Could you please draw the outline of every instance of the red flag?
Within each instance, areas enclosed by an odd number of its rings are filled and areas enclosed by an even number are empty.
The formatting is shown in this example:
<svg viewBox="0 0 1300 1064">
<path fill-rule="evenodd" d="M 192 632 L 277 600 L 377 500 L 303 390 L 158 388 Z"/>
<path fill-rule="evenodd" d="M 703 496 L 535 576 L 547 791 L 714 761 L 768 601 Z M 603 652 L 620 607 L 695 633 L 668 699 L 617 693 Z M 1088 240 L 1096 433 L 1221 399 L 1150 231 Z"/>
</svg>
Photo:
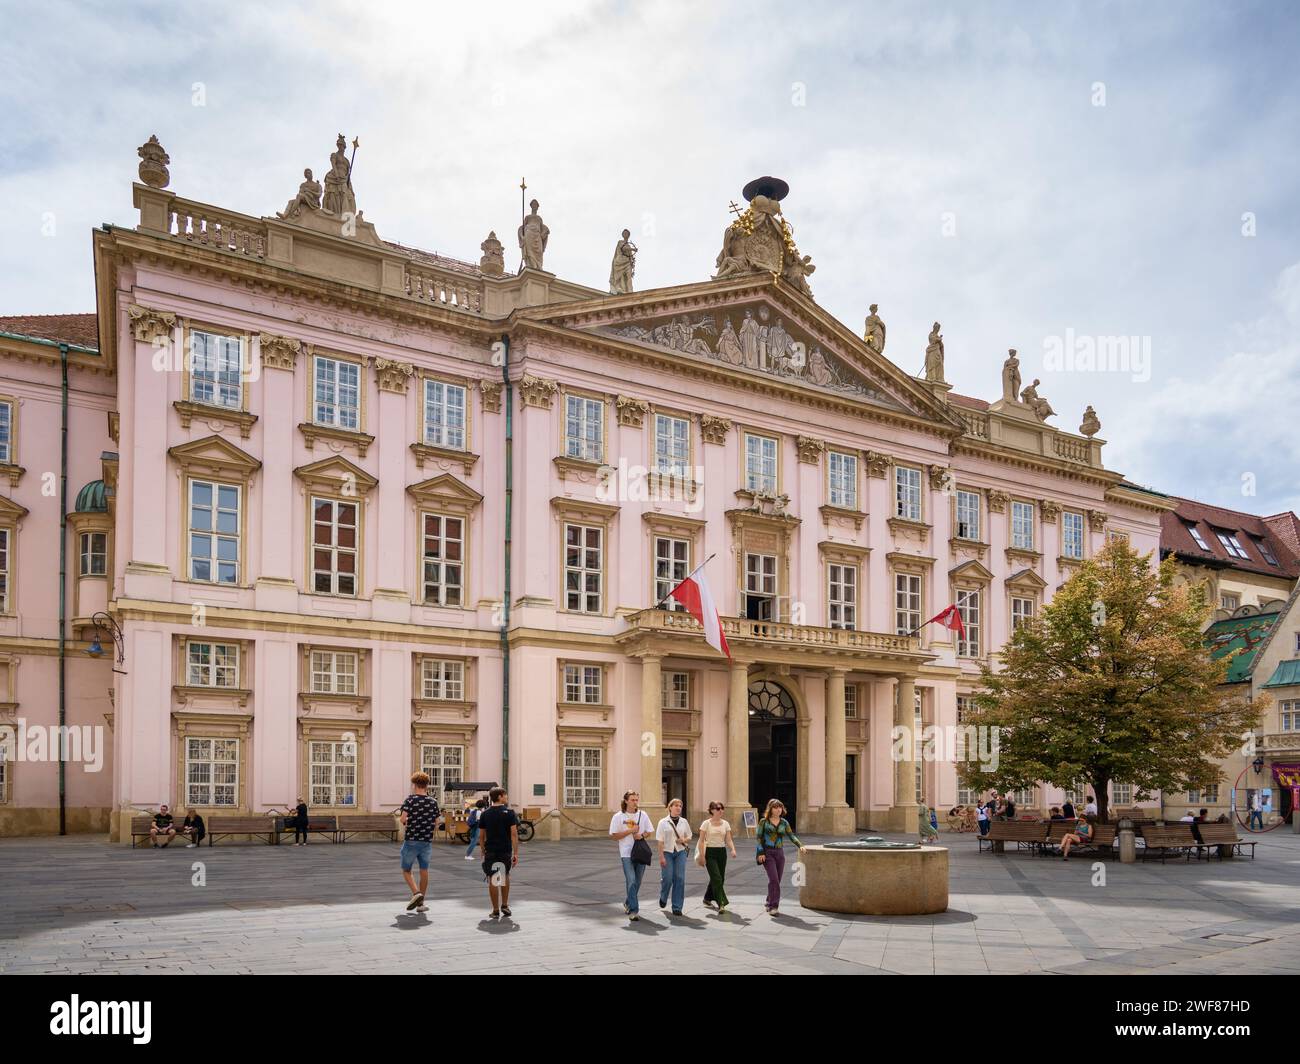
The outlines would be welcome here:
<svg viewBox="0 0 1300 1064">
<path fill-rule="evenodd" d="M 938 623 L 942 626 L 958 633 L 960 639 L 965 640 L 965 629 L 957 605 L 951 605 L 925 623 Z"/>
<path fill-rule="evenodd" d="M 667 597 L 676 599 L 703 627 L 707 644 L 730 659 L 729 648 L 720 623 L 720 617 L 706 579 L 701 570 L 697 570 L 670 591 Z"/>
</svg>

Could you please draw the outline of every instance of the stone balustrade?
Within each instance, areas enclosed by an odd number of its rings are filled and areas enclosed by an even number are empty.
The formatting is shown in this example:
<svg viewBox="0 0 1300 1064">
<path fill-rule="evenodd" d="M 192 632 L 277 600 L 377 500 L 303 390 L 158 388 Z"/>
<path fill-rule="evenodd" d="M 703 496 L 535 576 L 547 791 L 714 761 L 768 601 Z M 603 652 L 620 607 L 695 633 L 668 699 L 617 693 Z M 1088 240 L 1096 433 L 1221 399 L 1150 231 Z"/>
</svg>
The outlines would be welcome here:
<svg viewBox="0 0 1300 1064">
<path fill-rule="evenodd" d="M 1064 435 L 1056 435 L 1054 442 L 1054 447 L 1056 455 L 1067 460 L 1091 465 L 1091 445 L 1088 440 Z"/>
<path fill-rule="evenodd" d="M 405 269 L 405 289 L 408 296 L 424 302 L 459 308 L 474 313 L 482 313 L 483 282 L 452 271 L 446 271 L 423 265 L 417 267 L 408 263 Z"/>
<path fill-rule="evenodd" d="M 173 198 L 170 206 L 168 231 L 175 237 L 203 246 L 231 251 L 253 258 L 265 259 L 267 243 L 266 226 L 261 220 L 228 212 L 219 212 L 204 204 Z"/>
<path fill-rule="evenodd" d="M 910 636 L 831 628 L 780 622 L 730 617 L 721 617 L 722 629 L 729 643 L 745 642 L 770 646 L 808 647 L 833 650 L 908 653 L 920 651 L 919 639 Z M 702 634 L 702 626 L 687 613 L 652 608 L 640 611 L 627 617 L 628 627 L 642 631 L 660 631 L 669 633 Z"/>
<path fill-rule="evenodd" d="M 983 413 L 959 409 L 957 413 L 965 426 L 967 434 L 978 439 L 985 440 L 989 438 L 989 422 L 988 415 Z"/>
</svg>

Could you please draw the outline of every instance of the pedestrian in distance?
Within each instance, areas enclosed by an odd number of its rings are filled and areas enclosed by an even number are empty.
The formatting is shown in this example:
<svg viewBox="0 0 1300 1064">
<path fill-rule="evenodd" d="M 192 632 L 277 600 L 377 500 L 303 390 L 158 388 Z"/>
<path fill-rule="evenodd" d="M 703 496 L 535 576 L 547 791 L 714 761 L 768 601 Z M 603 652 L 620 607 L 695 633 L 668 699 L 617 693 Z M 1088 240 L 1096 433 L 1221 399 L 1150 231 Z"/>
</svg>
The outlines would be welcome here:
<svg viewBox="0 0 1300 1064">
<path fill-rule="evenodd" d="M 480 798 L 469 812 L 467 820 L 469 831 L 469 841 L 464 860 L 474 860 L 474 851 L 480 835 L 480 822 L 482 813 L 489 803 Z"/>
<path fill-rule="evenodd" d="M 427 793 L 431 781 L 428 774 L 421 771 L 410 776 L 412 791 L 400 806 L 400 819 L 405 829 L 400 859 L 403 876 L 412 893 L 407 909 L 422 913 L 428 911 L 424 903 L 428 884 L 428 867 L 432 852 L 432 841 L 438 814 L 437 802 Z M 418 886 L 412 872 L 417 862 L 420 870 Z"/>
<path fill-rule="evenodd" d="M 492 907 L 490 919 L 510 918 L 512 914 L 509 904 L 512 870 L 518 866 L 519 842 L 518 831 L 519 817 L 508 805 L 508 794 L 503 787 L 493 787 L 489 793 L 490 805 L 477 817 L 477 828 L 482 838 L 483 868 Z"/>
<path fill-rule="evenodd" d="M 307 845 L 309 820 L 308 806 L 300 795 L 297 800 L 293 817 L 286 823 L 292 823 L 294 830 L 294 846 Z"/>
</svg>

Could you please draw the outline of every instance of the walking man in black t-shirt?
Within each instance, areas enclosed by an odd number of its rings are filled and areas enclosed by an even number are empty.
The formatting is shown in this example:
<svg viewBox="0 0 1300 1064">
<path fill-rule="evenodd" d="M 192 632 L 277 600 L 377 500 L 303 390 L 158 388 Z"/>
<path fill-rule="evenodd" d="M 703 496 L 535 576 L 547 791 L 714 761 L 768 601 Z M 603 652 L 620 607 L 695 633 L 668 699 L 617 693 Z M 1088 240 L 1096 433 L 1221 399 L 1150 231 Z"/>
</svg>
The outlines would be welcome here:
<svg viewBox="0 0 1300 1064">
<path fill-rule="evenodd" d="M 502 915 L 508 918 L 512 915 L 509 906 L 510 872 L 518 863 L 518 816 L 506 804 L 508 795 L 504 788 L 495 787 L 488 793 L 492 805 L 480 815 L 479 824 L 483 856 L 482 866 L 487 881 L 492 910 L 490 916 L 495 919 Z"/>
<path fill-rule="evenodd" d="M 411 775 L 412 790 L 400 808 L 400 818 L 405 830 L 400 859 L 403 876 L 412 893 L 407 909 L 422 913 L 428 910 L 424 904 L 429 875 L 428 869 L 432 851 L 432 841 L 438 810 L 437 802 L 427 793 L 431 782 L 429 775 L 421 771 Z M 418 863 L 420 872 L 418 887 L 412 873 L 413 868 Z"/>
</svg>

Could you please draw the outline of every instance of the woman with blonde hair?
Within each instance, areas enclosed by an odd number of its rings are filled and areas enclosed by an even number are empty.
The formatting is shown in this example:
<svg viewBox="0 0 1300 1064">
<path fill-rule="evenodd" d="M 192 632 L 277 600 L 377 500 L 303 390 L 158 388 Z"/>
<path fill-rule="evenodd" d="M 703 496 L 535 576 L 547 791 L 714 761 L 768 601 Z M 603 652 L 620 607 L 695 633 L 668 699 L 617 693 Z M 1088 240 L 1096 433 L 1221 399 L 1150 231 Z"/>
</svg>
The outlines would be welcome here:
<svg viewBox="0 0 1300 1064">
<path fill-rule="evenodd" d="M 764 911 L 774 916 L 778 915 L 781 893 L 781 882 L 785 867 L 784 839 L 789 838 L 797 846 L 801 855 L 805 849 L 784 816 L 785 807 L 778 799 L 772 798 L 767 804 L 757 832 L 757 863 L 763 867 L 767 874 L 769 884 Z"/>
</svg>

